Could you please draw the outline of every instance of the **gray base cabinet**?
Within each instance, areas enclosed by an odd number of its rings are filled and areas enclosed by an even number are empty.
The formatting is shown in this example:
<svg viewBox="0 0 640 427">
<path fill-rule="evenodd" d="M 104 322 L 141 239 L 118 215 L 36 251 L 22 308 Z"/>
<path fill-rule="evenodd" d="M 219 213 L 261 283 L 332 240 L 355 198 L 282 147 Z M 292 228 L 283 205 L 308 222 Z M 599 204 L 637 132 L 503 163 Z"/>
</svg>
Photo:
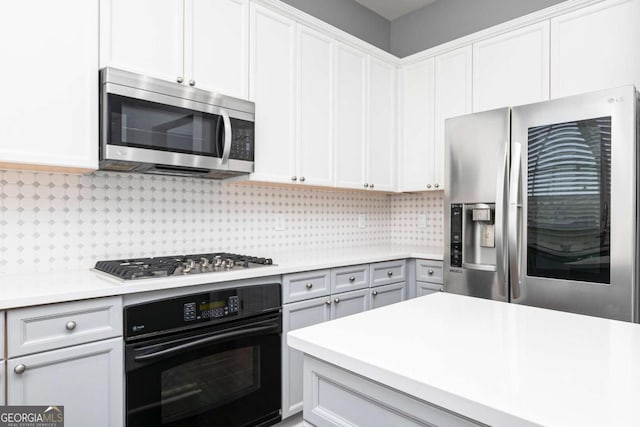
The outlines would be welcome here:
<svg viewBox="0 0 640 427">
<path fill-rule="evenodd" d="M 123 342 L 121 337 L 14 358 L 7 361 L 7 405 L 63 405 L 65 414 L 65 426 L 80 426 L 109 427 L 123 424 Z"/>
<path fill-rule="evenodd" d="M 418 297 L 445 290 L 443 289 L 443 261 L 423 260 L 419 259 L 416 260 L 415 273 L 416 280 L 415 285 L 415 296 Z"/>
<path fill-rule="evenodd" d="M 122 297 L 110 297 L 9 310 L 6 315 L 7 327 L 6 402 L 10 405 L 61 405 L 65 407 L 65 426 L 101 426 L 108 427 L 122 425 L 124 421 L 124 381 L 122 323 Z"/>
<path fill-rule="evenodd" d="M 330 297 L 326 296 L 309 300 L 283 305 L 282 372 L 282 417 L 286 418 L 302 410 L 303 393 L 302 384 L 303 354 L 287 346 L 286 339 L 286 332 L 298 329 L 324 322 L 330 320 L 332 309 Z"/>
<path fill-rule="evenodd" d="M 405 426 L 433 426 L 460 427 L 479 426 L 483 425 L 460 415 L 397 391 L 338 367 L 305 355 L 304 360 L 304 422 L 317 427 L 341 427 L 364 426 L 370 427 Z"/>
</svg>

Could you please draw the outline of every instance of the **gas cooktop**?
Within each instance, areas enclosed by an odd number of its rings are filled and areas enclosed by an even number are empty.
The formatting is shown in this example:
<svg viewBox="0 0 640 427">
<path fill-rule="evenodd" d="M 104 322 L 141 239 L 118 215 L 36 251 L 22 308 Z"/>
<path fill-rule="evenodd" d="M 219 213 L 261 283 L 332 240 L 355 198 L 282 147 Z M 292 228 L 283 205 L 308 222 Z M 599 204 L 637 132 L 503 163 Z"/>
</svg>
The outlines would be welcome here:
<svg viewBox="0 0 640 427">
<path fill-rule="evenodd" d="M 200 254 L 117 260 L 98 261 L 94 269 L 125 280 L 131 280 L 158 277 L 179 276 L 183 275 L 246 269 L 273 265 L 272 258 L 263 258 L 227 253 L 211 253 L 207 254 Z"/>
</svg>

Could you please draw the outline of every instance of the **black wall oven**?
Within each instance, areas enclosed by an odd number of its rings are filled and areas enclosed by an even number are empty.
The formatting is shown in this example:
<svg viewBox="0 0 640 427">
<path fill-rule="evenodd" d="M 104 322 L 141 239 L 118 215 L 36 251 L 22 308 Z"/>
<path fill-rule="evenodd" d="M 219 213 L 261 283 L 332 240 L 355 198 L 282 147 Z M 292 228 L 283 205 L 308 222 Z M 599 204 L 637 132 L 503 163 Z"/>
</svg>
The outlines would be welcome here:
<svg viewBox="0 0 640 427">
<path fill-rule="evenodd" d="M 281 421 L 281 293 L 279 284 L 267 284 L 214 291 L 143 303 L 125 307 L 125 332 L 126 404 L 127 426 L 268 426 Z"/>
</svg>

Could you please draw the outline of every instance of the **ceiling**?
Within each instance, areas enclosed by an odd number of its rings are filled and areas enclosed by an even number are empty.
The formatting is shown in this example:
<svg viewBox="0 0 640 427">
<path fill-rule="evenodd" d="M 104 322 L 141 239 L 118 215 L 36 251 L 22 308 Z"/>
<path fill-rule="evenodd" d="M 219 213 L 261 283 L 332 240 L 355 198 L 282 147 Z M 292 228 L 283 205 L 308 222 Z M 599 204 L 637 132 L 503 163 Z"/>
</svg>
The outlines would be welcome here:
<svg viewBox="0 0 640 427">
<path fill-rule="evenodd" d="M 360 4 L 391 21 L 401 16 L 419 9 L 427 5 L 434 3 L 437 0 L 355 0 Z"/>
</svg>

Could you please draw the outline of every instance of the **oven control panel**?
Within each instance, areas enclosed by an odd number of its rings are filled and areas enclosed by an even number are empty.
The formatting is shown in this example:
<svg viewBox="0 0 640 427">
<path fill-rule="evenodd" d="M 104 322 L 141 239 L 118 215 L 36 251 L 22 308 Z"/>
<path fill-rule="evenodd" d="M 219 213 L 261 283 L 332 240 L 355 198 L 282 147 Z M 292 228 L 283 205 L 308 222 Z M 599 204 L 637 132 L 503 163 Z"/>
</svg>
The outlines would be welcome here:
<svg viewBox="0 0 640 427">
<path fill-rule="evenodd" d="M 232 295 L 224 299 L 215 300 L 207 299 L 201 299 L 200 301 L 196 302 L 191 301 L 183 304 L 184 317 L 184 321 L 187 322 L 205 319 L 214 319 L 237 314 L 239 310 L 239 297 L 236 295 Z"/>
<path fill-rule="evenodd" d="M 151 301 L 139 304 L 126 306 L 124 310 L 125 330 L 125 340 L 129 341 L 158 335 L 188 328 L 197 328 L 212 324 L 223 323 L 234 319 L 252 316 L 281 308 L 281 287 L 279 283 L 268 283 L 268 284 L 222 289 Z"/>
</svg>

